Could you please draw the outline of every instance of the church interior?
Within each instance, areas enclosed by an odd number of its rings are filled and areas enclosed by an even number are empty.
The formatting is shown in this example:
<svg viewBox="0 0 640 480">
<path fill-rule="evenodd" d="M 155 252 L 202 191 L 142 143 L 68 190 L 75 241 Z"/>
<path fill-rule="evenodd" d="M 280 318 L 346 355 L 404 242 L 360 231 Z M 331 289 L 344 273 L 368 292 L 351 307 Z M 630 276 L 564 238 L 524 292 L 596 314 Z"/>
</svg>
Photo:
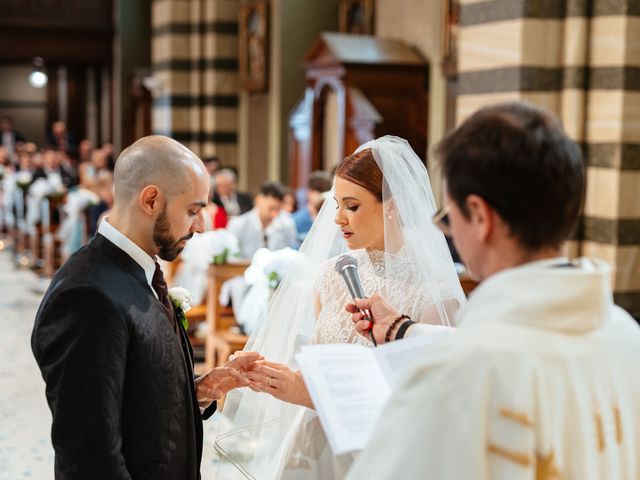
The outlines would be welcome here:
<svg viewBox="0 0 640 480">
<path fill-rule="evenodd" d="M 564 248 L 568 257 L 598 257 L 610 264 L 613 300 L 640 322 L 640 2 L 628 0 L 572 0 L 553 2 L 535 0 L 0 0 L 0 333 L 0 479 L 52 479 L 54 452 L 50 442 L 51 414 L 47 406 L 42 378 L 31 353 L 30 338 L 38 306 L 50 282 L 67 258 L 91 240 L 114 201 L 113 171 L 120 152 L 141 137 L 161 134 L 182 143 L 204 161 L 211 181 L 210 202 L 203 210 L 206 234 L 194 238 L 178 260 L 161 265 L 169 286 L 189 286 L 194 301 L 186 315 L 198 373 L 224 364 L 232 353 L 243 348 L 268 302 L 252 296 L 243 309 L 248 282 L 264 283 L 272 292 L 282 277 L 280 269 L 304 240 L 323 201 L 331 201 L 332 174 L 341 160 L 365 142 L 387 134 L 405 138 L 427 168 L 436 204 L 443 204 L 442 172 L 433 150 L 446 135 L 482 106 L 521 99 L 553 112 L 582 151 L 586 173 L 586 191 L 579 220 Z M 275 198 L 278 210 L 269 236 L 233 220 Z M 227 478 L 211 446 L 219 420 L 205 422 L 202 478 Z M 460 262 L 455 263 L 465 295 L 478 286 Z M 278 267 L 256 279 L 254 265 L 267 272 L 269 262 Z M 272 251 L 253 256 L 261 247 Z"/>
</svg>

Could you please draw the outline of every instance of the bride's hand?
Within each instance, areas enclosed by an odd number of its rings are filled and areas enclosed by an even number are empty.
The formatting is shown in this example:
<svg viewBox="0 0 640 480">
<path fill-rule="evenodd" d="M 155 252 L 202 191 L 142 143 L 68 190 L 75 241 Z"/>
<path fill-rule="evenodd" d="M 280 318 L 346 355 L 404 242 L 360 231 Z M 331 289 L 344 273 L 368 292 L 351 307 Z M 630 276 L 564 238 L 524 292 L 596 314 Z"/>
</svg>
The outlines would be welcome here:
<svg viewBox="0 0 640 480">
<path fill-rule="evenodd" d="M 287 402 L 304 406 L 313 409 L 314 407 L 305 384 L 299 371 L 293 371 L 285 365 L 266 361 L 254 362 L 247 373 L 250 388 L 254 391 L 267 393 L 280 400 Z"/>
</svg>

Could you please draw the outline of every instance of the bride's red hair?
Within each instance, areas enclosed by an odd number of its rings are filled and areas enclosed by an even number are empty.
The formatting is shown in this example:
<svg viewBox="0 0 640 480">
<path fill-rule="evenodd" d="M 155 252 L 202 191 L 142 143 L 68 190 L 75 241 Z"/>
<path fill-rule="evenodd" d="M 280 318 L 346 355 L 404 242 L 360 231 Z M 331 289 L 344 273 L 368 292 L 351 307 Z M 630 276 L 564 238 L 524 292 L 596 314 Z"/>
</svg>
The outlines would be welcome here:
<svg viewBox="0 0 640 480">
<path fill-rule="evenodd" d="M 371 148 L 367 148 L 353 154 L 345 158 L 338 166 L 336 170 L 335 175 L 358 185 L 370 191 L 381 203 L 383 198 L 382 193 L 383 174 L 373 156 Z"/>
</svg>

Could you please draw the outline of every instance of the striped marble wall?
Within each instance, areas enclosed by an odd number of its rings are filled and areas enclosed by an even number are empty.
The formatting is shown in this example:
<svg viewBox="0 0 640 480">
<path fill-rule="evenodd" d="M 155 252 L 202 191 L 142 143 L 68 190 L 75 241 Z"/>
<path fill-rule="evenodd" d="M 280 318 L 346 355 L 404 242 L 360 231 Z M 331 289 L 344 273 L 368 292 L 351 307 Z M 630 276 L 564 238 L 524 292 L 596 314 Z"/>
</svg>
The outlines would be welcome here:
<svg viewBox="0 0 640 480">
<path fill-rule="evenodd" d="M 224 164 L 230 166 L 237 166 L 238 86 L 238 12 L 240 4 L 239 0 L 153 0 L 152 11 L 152 61 L 153 75 L 158 85 L 153 104 L 153 129 L 155 133 L 168 135 L 186 145 L 199 155 L 217 154 Z"/>
<path fill-rule="evenodd" d="M 569 246 L 570 253 L 600 257 L 608 261 L 613 269 L 612 280 L 616 301 L 639 319 L 640 315 L 640 2 L 636 0 L 461 0 L 461 23 L 459 45 L 459 95 L 457 107 L 458 122 L 463 120 L 481 106 L 500 101 L 521 99 L 545 106 L 560 116 L 568 133 L 583 146 L 587 165 L 587 191 L 581 224 Z"/>
</svg>

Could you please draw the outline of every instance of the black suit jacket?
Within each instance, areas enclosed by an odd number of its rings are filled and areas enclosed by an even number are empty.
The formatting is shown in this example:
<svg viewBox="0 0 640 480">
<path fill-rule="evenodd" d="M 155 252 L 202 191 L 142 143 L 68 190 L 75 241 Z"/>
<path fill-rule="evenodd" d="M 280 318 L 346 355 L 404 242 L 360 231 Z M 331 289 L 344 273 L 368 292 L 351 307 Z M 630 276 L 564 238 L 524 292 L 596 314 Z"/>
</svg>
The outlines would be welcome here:
<svg viewBox="0 0 640 480">
<path fill-rule="evenodd" d="M 253 199 L 251 195 L 247 193 L 240 192 L 236 192 L 236 199 L 240 210 L 240 214 L 243 214 L 249 211 L 253 208 Z M 224 206 L 220 197 L 217 192 L 214 193 L 212 201 L 217 205 L 224 208 Z"/>
<path fill-rule="evenodd" d="M 47 399 L 53 415 L 52 440 L 55 451 L 55 479 L 110 479 L 198 480 L 202 451 L 202 419 L 195 395 L 191 348 L 184 331 L 180 326 L 180 340 L 165 309 L 155 297 L 141 267 L 126 253 L 98 233 L 90 243 L 72 256 L 56 274 L 39 308 L 32 335 L 32 348 L 46 384 Z M 207 419 L 215 410 L 215 402 L 203 415 Z"/>
</svg>

